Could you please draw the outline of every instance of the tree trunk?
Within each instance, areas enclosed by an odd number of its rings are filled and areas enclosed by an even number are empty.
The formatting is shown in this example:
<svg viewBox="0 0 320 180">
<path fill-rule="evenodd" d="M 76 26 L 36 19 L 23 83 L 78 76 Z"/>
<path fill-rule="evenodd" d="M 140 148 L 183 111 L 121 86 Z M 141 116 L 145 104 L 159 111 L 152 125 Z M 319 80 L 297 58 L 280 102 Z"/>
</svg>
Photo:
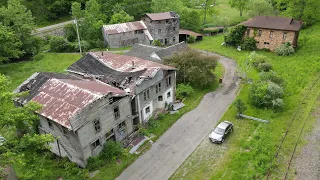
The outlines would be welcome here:
<svg viewBox="0 0 320 180">
<path fill-rule="evenodd" d="M 241 9 L 240 11 L 240 16 L 241 18 L 243 13 Z"/>
</svg>

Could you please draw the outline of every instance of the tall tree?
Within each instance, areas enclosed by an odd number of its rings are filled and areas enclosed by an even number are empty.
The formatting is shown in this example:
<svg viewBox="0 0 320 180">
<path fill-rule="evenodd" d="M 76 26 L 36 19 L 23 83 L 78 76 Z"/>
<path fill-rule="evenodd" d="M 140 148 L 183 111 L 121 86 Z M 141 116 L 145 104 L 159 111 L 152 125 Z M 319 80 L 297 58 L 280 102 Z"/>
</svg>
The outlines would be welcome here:
<svg viewBox="0 0 320 180">
<path fill-rule="evenodd" d="M 250 1 L 246 0 L 230 0 L 229 4 L 230 2 L 231 7 L 236 8 L 240 11 L 240 16 L 242 16 L 244 11 L 247 9 L 248 3 Z"/>
<path fill-rule="evenodd" d="M 134 17 L 129 15 L 130 14 L 127 14 L 124 10 L 120 10 L 122 11 L 116 13 L 112 15 L 110 22 L 110 24 L 115 24 L 120 23 L 129 22 L 134 20 Z"/>
<path fill-rule="evenodd" d="M 12 48 L 19 49 L 15 56 L 8 56 L 7 59 L 14 58 L 19 58 L 25 55 L 33 55 L 38 53 L 40 47 L 41 47 L 39 38 L 32 36 L 31 34 L 35 27 L 34 19 L 32 16 L 31 11 L 21 4 L 21 0 L 8 0 L 7 7 L 0 7 L 0 22 L 3 26 L 7 26 L 7 32 L 10 28 L 16 37 L 17 38 L 12 38 L 17 41 Z M 18 48 L 18 44 L 21 46 Z M 10 46 L 6 48 L 11 48 Z M 0 56 L 5 57 L 1 55 Z"/>
<path fill-rule="evenodd" d="M 206 20 L 208 12 L 210 13 L 208 14 L 213 14 L 214 10 L 213 12 L 213 8 L 216 2 L 216 0 L 201 0 L 199 1 L 198 2 L 198 6 L 200 6 L 203 10 L 203 15 L 204 19 L 203 20 L 203 24 L 207 23 L 206 22 Z"/>
<path fill-rule="evenodd" d="M 194 9 L 186 8 L 184 8 L 180 14 L 180 26 L 185 29 L 188 29 L 194 31 L 199 31 L 201 27 L 201 19 L 200 12 Z"/>
<path fill-rule="evenodd" d="M 152 0 L 152 8 L 153 12 L 159 12 L 170 11 L 174 11 L 179 13 L 183 9 L 184 5 L 180 0 L 160 0 L 162 1 L 156 0 Z"/>
<path fill-rule="evenodd" d="M 6 26 L 3 26 L 1 23 L 0 25 L 0 62 L 5 61 L 9 59 L 18 58 L 23 54 L 23 50 L 22 52 L 21 47 L 22 44 L 18 37 L 17 37 L 12 29 Z"/>
</svg>

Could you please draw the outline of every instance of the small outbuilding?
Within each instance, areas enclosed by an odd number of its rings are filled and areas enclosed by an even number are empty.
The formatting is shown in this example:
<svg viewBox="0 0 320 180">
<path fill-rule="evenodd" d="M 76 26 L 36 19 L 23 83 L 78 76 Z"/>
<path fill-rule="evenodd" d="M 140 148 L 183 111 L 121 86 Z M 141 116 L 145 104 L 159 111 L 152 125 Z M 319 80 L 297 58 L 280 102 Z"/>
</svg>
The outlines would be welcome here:
<svg viewBox="0 0 320 180">
<path fill-rule="evenodd" d="M 181 29 L 179 31 L 179 42 L 185 41 L 186 42 L 188 37 L 191 36 L 192 36 L 196 37 L 196 41 L 201 41 L 203 39 L 203 35 L 189 30 Z"/>
</svg>

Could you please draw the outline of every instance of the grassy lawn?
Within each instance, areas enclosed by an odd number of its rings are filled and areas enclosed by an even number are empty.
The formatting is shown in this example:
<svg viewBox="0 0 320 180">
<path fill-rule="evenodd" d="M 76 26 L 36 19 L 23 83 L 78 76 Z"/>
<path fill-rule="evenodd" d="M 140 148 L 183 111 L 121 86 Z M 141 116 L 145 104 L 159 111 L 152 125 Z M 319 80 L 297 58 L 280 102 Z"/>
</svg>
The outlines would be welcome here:
<svg viewBox="0 0 320 180">
<path fill-rule="evenodd" d="M 51 155 L 53 154 L 49 152 L 44 154 L 34 154 L 32 157 L 32 163 L 27 166 L 31 167 L 26 169 L 24 164 L 14 164 L 14 167 L 20 179 L 29 179 L 39 173 L 36 177 L 40 179 L 57 179 L 61 177 L 64 179 L 87 179 L 88 175 L 88 169 L 82 169 L 84 170 L 78 168 L 67 160 Z M 67 54 L 47 53 L 40 59 L 8 64 L 0 65 L 0 73 L 5 74 L 11 81 L 10 89 L 13 90 L 31 75 L 36 72 L 42 71 L 53 72 L 63 72 L 70 65 L 81 57 L 79 54 Z M 224 69 L 219 62 L 215 72 L 217 78 L 214 84 L 206 89 L 195 89 L 194 94 L 190 97 L 185 99 L 184 102 L 186 106 L 180 110 L 180 112 L 176 114 L 166 114 L 162 120 L 157 122 L 157 126 L 147 129 L 148 132 L 155 135 L 154 141 L 158 138 L 180 118 L 184 114 L 192 110 L 197 106 L 204 95 L 208 92 L 214 90 L 219 86 L 218 79 L 222 76 Z M 137 159 L 139 155 L 134 154 L 123 157 L 120 161 L 114 161 L 98 169 L 99 173 L 92 179 L 115 179 L 123 170 Z M 7 132 L 0 132 L 3 136 L 9 133 Z M 145 143 L 146 149 L 151 145 Z"/>
<path fill-rule="evenodd" d="M 320 46 L 319 37 L 316 32 L 320 27 L 320 23 L 301 31 L 300 38 L 300 45 L 295 55 L 288 57 L 280 57 L 271 52 L 265 52 L 259 51 L 258 53 L 268 56 L 275 72 L 284 78 L 287 84 L 285 90 L 285 95 L 284 100 L 285 106 L 284 110 L 280 112 L 264 109 L 258 109 L 249 104 L 248 94 L 250 84 L 245 84 L 239 93 L 238 98 L 242 99 L 248 107 L 246 114 L 264 119 L 270 120 L 271 123 L 267 124 L 260 123 L 248 120 L 235 120 L 236 110 L 232 104 L 221 120 L 231 120 L 235 125 L 235 130 L 228 140 L 224 151 L 220 154 L 216 156 L 207 156 L 207 153 L 213 153 L 201 149 L 201 144 L 197 149 L 177 171 L 171 179 L 179 179 L 183 178 L 192 179 L 262 179 L 266 174 L 270 167 L 272 171 L 271 179 L 279 179 L 283 178 L 287 164 L 292 152 L 301 128 L 305 119 L 309 118 L 310 112 L 320 92 L 320 83 L 316 84 L 310 92 L 309 89 L 314 81 L 320 74 L 320 52 L 317 50 Z M 212 37 L 205 37 L 204 41 L 191 45 L 194 48 L 215 52 L 233 58 L 240 65 L 249 53 L 245 51 L 240 52 L 233 48 L 229 47 L 221 46 L 223 39 L 223 35 Z M 273 159 L 277 147 L 287 127 L 297 110 L 298 110 L 296 120 L 293 122 L 280 154 L 277 163 Z M 312 119 L 307 121 L 303 138 L 312 128 L 314 120 Z M 252 69 L 248 74 L 249 78 L 256 80 L 258 79 L 258 72 Z M 206 161 L 200 162 L 196 166 L 188 166 L 196 161 L 200 161 L 198 154 L 207 157 Z M 294 165 L 290 172 L 290 178 L 294 178 Z M 302 140 L 298 146 L 298 153 L 303 144 Z M 211 146 L 217 146 L 212 143 Z M 205 140 L 202 144 L 207 143 Z M 300 102 L 302 104 L 299 108 Z M 302 39 L 308 39 L 307 41 Z"/>
<path fill-rule="evenodd" d="M 207 21 L 208 24 L 211 24 L 217 26 L 221 26 L 225 24 L 229 26 L 229 25 L 233 25 L 237 24 L 242 21 L 248 19 L 248 18 L 245 12 L 244 12 L 242 17 L 240 17 L 240 12 L 235 8 L 231 8 L 230 3 L 229 5 L 229 0 L 217 0 L 217 5 L 214 7 L 217 12 L 218 10 L 218 14 L 216 15 L 208 16 Z"/>
</svg>

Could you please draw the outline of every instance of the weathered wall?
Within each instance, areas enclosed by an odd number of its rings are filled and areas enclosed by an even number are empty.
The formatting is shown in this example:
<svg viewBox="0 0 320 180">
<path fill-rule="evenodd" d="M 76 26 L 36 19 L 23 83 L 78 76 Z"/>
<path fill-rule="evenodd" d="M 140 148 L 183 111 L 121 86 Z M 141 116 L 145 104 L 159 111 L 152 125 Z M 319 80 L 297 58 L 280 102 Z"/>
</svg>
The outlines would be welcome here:
<svg viewBox="0 0 320 180">
<path fill-rule="evenodd" d="M 162 41 L 163 44 L 167 45 L 171 45 L 179 43 L 179 27 L 180 29 L 179 22 L 179 18 L 169 19 L 167 20 L 153 21 L 149 18 L 146 16 L 145 15 L 142 19 L 148 28 L 149 31 L 154 40 L 158 40 Z M 165 44 L 165 40 L 167 39 L 167 44 Z M 161 30 L 160 34 L 159 31 L 159 30 Z"/>
<path fill-rule="evenodd" d="M 53 135 L 53 136 L 57 138 L 57 140 L 52 143 L 50 143 L 51 149 L 52 152 L 59 156 L 63 157 L 67 157 L 72 161 L 82 166 L 84 166 L 84 159 L 82 154 L 82 150 L 80 144 L 77 134 L 76 134 L 72 131 L 67 130 L 65 135 L 62 129 L 63 127 L 57 123 L 42 116 L 40 116 L 40 132 L 41 134 L 45 133 L 49 133 Z M 48 121 L 50 121 L 53 126 L 49 127 Z"/>
<path fill-rule="evenodd" d="M 254 35 L 255 28 L 247 28 L 250 29 L 249 35 L 250 37 L 254 37 L 257 42 L 257 47 L 258 49 L 262 49 L 264 48 L 269 49 L 272 51 L 273 51 L 282 44 L 286 42 L 290 42 L 291 44 L 296 45 L 295 40 L 295 32 L 293 31 L 272 30 L 270 29 L 256 29 L 256 35 Z M 287 35 L 285 39 L 283 39 L 283 34 L 286 33 L 287 33 Z M 262 30 L 261 36 L 258 35 L 258 31 L 261 30 Z M 271 39 L 270 37 L 270 32 L 273 31 L 273 34 Z M 248 35 L 246 31 L 245 37 L 246 36 Z"/>
<path fill-rule="evenodd" d="M 133 131 L 132 119 L 131 106 L 131 98 L 128 96 L 123 98 L 116 102 L 109 104 L 109 98 L 104 98 L 95 103 L 89 108 L 84 109 L 78 116 L 77 121 L 84 122 L 85 120 L 85 124 L 82 124 L 80 128 L 77 131 L 81 145 L 84 154 L 84 158 L 87 159 L 88 157 L 97 155 L 103 149 L 103 145 L 106 141 L 106 134 L 112 130 L 114 131 L 116 140 L 123 140 L 126 136 L 131 134 Z M 101 130 L 98 132 L 95 131 L 93 121 L 99 118 Z M 114 107 L 119 107 L 120 113 L 120 117 L 117 119 L 115 119 L 114 112 Z M 90 145 L 98 139 L 100 139 L 100 146 L 95 149 Z M 119 131 L 118 125 L 125 120 L 126 127 L 123 131 Z"/>
<path fill-rule="evenodd" d="M 115 34 L 111 34 L 109 35 L 105 33 L 103 33 L 105 43 L 111 48 L 117 48 L 126 46 L 130 46 L 137 43 L 148 45 L 150 45 L 150 42 L 147 37 L 143 32 L 142 30 L 142 33 L 135 33 L 135 31 L 132 31 L 123 33 Z"/>
<path fill-rule="evenodd" d="M 154 78 L 144 81 L 139 85 L 136 88 L 136 93 L 138 97 L 139 101 L 140 108 L 139 109 L 139 113 L 141 113 L 141 118 L 140 122 L 145 121 L 146 121 L 151 117 L 153 112 L 158 108 L 164 108 L 166 102 L 168 103 L 172 103 L 175 99 L 175 86 L 176 82 L 175 77 L 175 72 L 173 71 L 169 72 L 165 71 L 159 71 Z M 144 100 L 144 91 L 149 88 L 149 97 L 151 98 L 147 98 L 147 101 Z M 171 85 L 167 86 L 166 83 L 166 79 L 170 76 L 171 78 Z M 161 84 L 161 91 L 160 91 L 156 93 L 156 87 L 160 82 Z M 146 113 L 146 108 L 150 107 L 150 113 Z M 162 101 L 159 101 L 159 96 L 162 96 Z M 170 92 L 170 97 L 167 97 L 168 92 Z"/>
</svg>

